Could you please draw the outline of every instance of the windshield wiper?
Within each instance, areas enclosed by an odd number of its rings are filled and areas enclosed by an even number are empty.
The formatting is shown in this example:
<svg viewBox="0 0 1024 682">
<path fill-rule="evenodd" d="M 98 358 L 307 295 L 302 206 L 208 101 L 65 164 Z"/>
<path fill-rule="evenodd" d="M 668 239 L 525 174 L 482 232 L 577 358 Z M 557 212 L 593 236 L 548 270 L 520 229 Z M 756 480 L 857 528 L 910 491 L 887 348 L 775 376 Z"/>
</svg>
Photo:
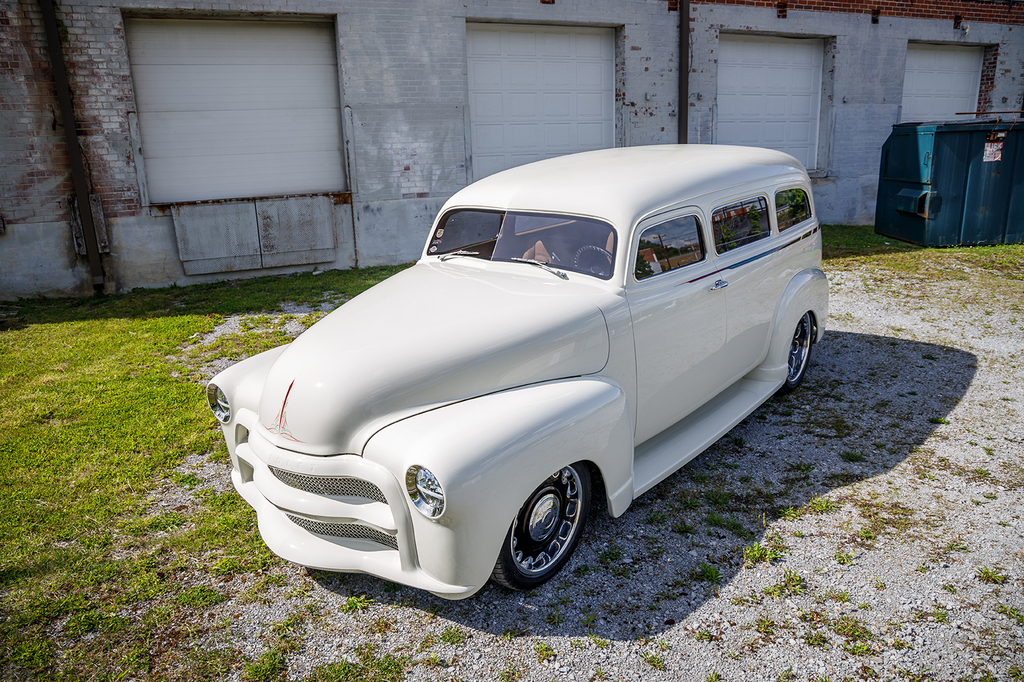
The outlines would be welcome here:
<svg viewBox="0 0 1024 682">
<path fill-rule="evenodd" d="M 534 259 L 512 257 L 511 261 L 522 262 L 537 266 L 565 280 L 569 279 L 566 273 L 551 267 L 547 263 Z"/>
<path fill-rule="evenodd" d="M 458 250 L 456 251 L 443 254 L 439 257 L 439 261 L 444 261 L 456 256 L 472 256 L 479 255 L 479 252 L 474 251 L 462 250 Z"/>
</svg>

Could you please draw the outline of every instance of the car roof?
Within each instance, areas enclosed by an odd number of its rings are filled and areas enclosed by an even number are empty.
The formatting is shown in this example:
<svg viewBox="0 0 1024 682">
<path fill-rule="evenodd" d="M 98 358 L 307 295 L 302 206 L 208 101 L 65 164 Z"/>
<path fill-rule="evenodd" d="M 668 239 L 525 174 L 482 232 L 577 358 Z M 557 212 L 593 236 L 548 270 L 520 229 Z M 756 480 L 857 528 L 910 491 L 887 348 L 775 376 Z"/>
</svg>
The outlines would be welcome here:
<svg viewBox="0 0 1024 682">
<path fill-rule="evenodd" d="M 760 148 L 719 145 L 695 145 L 688 144 L 615 148 L 562 156 L 520 166 L 483 178 L 453 195 L 442 210 L 457 206 L 587 215 L 605 219 L 620 229 L 628 229 L 636 221 L 657 210 L 709 192 L 760 180 L 798 173 L 806 179 L 806 171 L 798 160 L 782 152 Z"/>
</svg>

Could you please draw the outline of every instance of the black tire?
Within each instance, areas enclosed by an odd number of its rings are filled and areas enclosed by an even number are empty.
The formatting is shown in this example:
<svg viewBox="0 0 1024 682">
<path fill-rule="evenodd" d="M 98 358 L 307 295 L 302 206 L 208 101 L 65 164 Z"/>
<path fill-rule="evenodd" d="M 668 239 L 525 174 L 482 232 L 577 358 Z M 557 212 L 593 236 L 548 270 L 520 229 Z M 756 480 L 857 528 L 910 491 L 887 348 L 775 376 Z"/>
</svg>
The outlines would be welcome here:
<svg viewBox="0 0 1024 682">
<path fill-rule="evenodd" d="M 814 322 L 811 314 L 808 310 L 800 319 L 795 329 L 789 353 L 787 375 L 786 381 L 779 390 L 779 394 L 788 394 L 800 386 L 806 373 L 813 347 L 815 332 Z"/>
<path fill-rule="evenodd" d="M 505 537 L 492 574 L 493 581 L 511 589 L 527 590 L 537 587 L 555 576 L 566 564 L 580 541 L 582 530 L 590 509 L 591 490 L 589 470 L 585 463 L 577 463 L 563 468 L 545 480 L 527 499 L 517 514 Z"/>
</svg>

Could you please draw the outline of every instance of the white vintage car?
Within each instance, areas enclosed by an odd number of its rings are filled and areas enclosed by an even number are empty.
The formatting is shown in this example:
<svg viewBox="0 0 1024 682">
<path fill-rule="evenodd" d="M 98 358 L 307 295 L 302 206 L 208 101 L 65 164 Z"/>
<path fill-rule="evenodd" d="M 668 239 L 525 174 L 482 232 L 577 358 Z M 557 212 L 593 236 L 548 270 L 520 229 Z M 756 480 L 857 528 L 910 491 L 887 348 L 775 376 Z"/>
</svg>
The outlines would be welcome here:
<svg viewBox="0 0 1024 682">
<path fill-rule="evenodd" d="M 693 459 L 774 394 L 799 386 L 827 316 L 828 284 L 821 268 L 821 235 L 807 174 L 799 162 L 782 152 L 742 147 L 685 145 L 620 148 L 554 158 L 494 174 L 459 191 L 441 208 L 418 263 L 343 305 L 290 344 L 245 360 L 219 374 L 208 386 L 208 398 L 228 443 L 234 486 L 258 514 L 259 531 L 269 548 L 289 561 L 324 570 L 368 573 L 454 599 L 470 596 L 492 579 L 511 588 L 529 589 L 553 577 L 567 562 L 578 543 L 594 495 L 603 495 L 613 518 L 622 514 L 634 499 Z"/>
</svg>

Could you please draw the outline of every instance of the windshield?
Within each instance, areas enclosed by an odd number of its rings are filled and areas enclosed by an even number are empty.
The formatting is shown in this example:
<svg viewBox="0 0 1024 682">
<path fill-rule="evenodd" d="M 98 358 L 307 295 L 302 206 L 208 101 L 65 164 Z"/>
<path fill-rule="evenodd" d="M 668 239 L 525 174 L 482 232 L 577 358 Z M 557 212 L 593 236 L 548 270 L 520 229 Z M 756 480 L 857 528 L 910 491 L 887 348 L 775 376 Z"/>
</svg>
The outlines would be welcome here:
<svg viewBox="0 0 1024 682">
<path fill-rule="evenodd" d="M 451 211 L 443 217 L 431 238 L 428 253 L 432 255 L 455 254 L 497 261 L 511 261 L 522 259 L 548 264 L 555 268 L 587 274 L 603 279 L 611 278 L 616 248 L 616 234 L 611 225 L 599 220 L 566 215 L 472 210 Z"/>
</svg>

